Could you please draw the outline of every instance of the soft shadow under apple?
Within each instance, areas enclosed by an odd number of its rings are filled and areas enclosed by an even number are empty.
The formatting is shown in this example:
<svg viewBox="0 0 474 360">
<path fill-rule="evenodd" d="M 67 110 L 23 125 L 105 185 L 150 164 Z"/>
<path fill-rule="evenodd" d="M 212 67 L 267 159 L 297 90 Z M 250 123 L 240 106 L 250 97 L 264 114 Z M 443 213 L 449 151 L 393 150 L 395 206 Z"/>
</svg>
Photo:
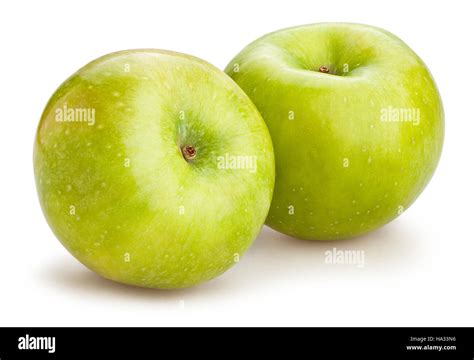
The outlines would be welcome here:
<svg viewBox="0 0 474 360">
<path fill-rule="evenodd" d="M 416 261 L 417 251 L 417 231 L 407 222 L 399 220 L 369 234 L 349 240 L 320 242 L 295 239 L 265 227 L 253 245 L 237 265 L 223 275 L 209 282 L 193 288 L 174 290 L 158 290 L 129 286 L 105 279 L 92 272 L 65 255 L 61 260 L 51 264 L 43 269 L 41 276 L 50 285 L 84 295 L 111 297 L 128 297 L 154 301 L 158 299 L 172 302 L 204 296 L 217 296 L 229 293 L 243 294 L 254 289 L 262 289 L 275 286 L 279 279 L 289 279 L 301 276 L 309 277 L 314 281 L 323 276 L 327 277 L 342 273 L 348 273 L 361 270 L 380 273 L 384 271 L 405 268 L 411 262 Z M 365 254 L 365 262 L 364 269 L 359 269 L 352 266 L 329 266 L 325 262 L 325 252 L 334 248 L 341 250 L 363 250 Z"/>
</svg>

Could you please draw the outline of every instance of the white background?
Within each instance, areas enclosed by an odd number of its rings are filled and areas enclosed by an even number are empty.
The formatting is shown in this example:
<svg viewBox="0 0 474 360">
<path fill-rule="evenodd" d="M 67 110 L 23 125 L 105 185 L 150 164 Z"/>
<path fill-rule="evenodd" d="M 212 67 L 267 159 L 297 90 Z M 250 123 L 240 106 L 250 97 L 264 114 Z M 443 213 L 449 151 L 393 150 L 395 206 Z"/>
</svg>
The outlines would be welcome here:
<svg viewBox="0 0 474 360">
<path fill-rule="evenodd" d="M 376 326 L 474 326 L 474 237 L 472 233 L 473 212 L 474 98 L 474 33 L 472 1 L 305 1 L 151 1 L 2 1 L 0 7 L 0 121 L 0 326 L 79 326 L 252 325 Z M 361 22 L 382 27 L 396 34 L 411 46 L 429 66 L 442 93 L 446 115 L 446 136 L 443 156 L 434 178 L 417 202 L 394 222 L 369 235 L 350 241 L 333 243 L 300 241 L 265 229 L 239 264 L 217 279 L 198 287 L 182 291 L 161 291 L 129 287 L 104 280 L 83 267 L 57 241 L 45 222 L 39 206 L 34 185 L 32 159 L 34 133 L 45 104 L 59 84 L 84 64 L 106 53 L 129 48 L 162 48 L 193 54 L 223 68 L 232 57 L 252 40 L 268 32 L 285 27 L 323 21 Z M 324 252 L 335 246 L 339 249 L 365 250 L 366 267 L 324 264 Z"/>
</svg>

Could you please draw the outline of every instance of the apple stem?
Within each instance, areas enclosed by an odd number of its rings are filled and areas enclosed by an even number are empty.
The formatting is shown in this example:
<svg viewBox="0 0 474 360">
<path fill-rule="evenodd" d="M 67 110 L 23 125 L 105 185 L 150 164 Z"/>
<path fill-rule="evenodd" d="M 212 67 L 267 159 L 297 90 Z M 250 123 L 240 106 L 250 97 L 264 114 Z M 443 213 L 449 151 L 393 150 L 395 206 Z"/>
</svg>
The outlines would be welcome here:
<svg viewBox="0 0 474 360">
<path fill-rule="evenodd" d="M 189 145 L 186 145 L 181 148 L 181 149 L 183 156 L 186 160 L 193 160 L 196 156 L 197 152 L 195 148 L 193 146 Z"/>
<path fill-rule="evenodd" d="M 322 65 L 321 67 L 320 65 L 319 71 L 323 73 L 329 73 L 329 68 L 326 66 Z"/>
</svg>

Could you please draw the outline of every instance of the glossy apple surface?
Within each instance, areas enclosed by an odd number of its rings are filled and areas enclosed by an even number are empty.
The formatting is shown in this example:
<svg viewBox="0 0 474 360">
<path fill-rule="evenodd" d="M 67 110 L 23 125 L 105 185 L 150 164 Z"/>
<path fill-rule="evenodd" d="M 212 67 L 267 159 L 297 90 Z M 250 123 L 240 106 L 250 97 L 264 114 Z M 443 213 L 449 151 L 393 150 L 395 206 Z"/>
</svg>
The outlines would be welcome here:
<svg viewBox="0 0 474 360">
<path fill-rule="evenodd" d="M 348 238 L 371 231 L 387 223 L 399 215 L 415 201 L 430 180 L 440 159 L 444 134 L 444 116 L 440 96 L 431 74 L 421 59 L 401 40 L 387 31 L 367 25 L 336 23 L 324 23 L 286 29 L 266 35 L 246 47 L 227 66 L 226 71 L 252 99 L 268 125 L 274 146 L 276 166 L 276 178 L 275 189 L 267 224 L 279 231 L 295 237 L 316 240 L 327 240 Z"/>
<path fill-rule="evenodd" d="M 270 136 L 262 118 L 249 98 L 227 75 L 204 61 L 179 53 L 154 50 L 130 50 L 107 55 L 88 64 L 63 83 L 47 104 L 38 128 L 34 152 L 34 168 L 39 199 L 47 221 L 62 244 L 82 263 L 104 277 L 124 283 L 153 288 L 174 288 L 187 287 L 214 278 L 236 263 L 258 234 L 268 212 L 274 183 L 274 158 Z"/>
</svg>

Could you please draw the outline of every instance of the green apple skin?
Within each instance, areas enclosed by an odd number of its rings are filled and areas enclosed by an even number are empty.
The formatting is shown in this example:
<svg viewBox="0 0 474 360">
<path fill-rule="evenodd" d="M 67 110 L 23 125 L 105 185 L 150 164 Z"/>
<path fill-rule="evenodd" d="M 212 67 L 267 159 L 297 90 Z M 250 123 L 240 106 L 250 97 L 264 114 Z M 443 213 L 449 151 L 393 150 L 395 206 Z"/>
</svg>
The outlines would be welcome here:
<svg viewBox="0 0 474 360">
<path fill-rule="evenodd" d="M 52 230 L 69 252 L 90 269 L 106 278 L 137 286 L 168 289 L 188 287 L 216 277 L 235 264 L 257 236 L 268 214 L 274 183 L 274 155 L 268 130 L 257 109 L 244 92 L 222 71 L 195 57 L 162 50 L 130 50 L 106 55 L 86 65 L 62 84 L 49 101 L 40 120 L 34 147 L 34 167 L 37 189 L 44 214 Z M 231 156 L 255 156 L 256 167 L 234 166 L 230 162 L 218 164 L 216 159 L 227 154 Z M 60 110 L 72 109 L 95 109 L 95 122 L 92 115 L 61 118 Z M 192 146 L 196 152 L 195 158 L 185 158 L 182 151 L 184 146 Z"/>
<path fill-rule="evenodd" d="M 295 237 L 313 240 L 332 240 L 350 238 L 378 228 L 394 219 L 411 205 L 426 186 L 433 174 L 440 158 L 444 135 L 444 114 L 439 92 L 429 71 L 421 59 L 401 40 L 387 31 L 367 25 L 340 23 L 322 23 L 280 30 L 257 39 L 237 55 L 227 66 L 226 71 L 251 98 L 261 113 L 270 131 L 275 152 L 276 176 L 274 195 L 266 224 L 277 230 Z M 319 70 L 326 65 L 329 74 Z"/>
</svg>

